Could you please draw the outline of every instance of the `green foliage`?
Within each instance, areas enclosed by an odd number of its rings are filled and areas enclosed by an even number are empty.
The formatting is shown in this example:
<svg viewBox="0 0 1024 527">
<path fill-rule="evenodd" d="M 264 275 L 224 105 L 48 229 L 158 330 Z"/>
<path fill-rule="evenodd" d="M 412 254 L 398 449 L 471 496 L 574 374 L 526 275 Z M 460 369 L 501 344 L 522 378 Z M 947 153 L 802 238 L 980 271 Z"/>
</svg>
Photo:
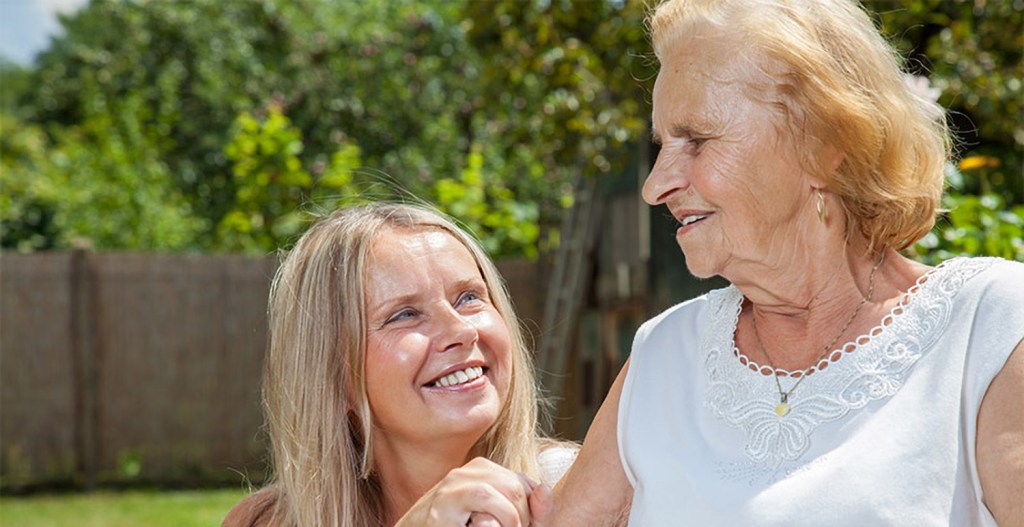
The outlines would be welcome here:
<svg viewBox="0 0 1024 527">
<path fill-rule="evenodd" d="M 118 451 L 117 458 L 117 471 L 120 477 L 130 480 L 138 477 L 142 470 L 143 457 L 140 451 L 133 450 Z"/>
<path fill-rule="evenodd" d="M 886 0 L 872 0 L 867 5 L 878 13 L 884 31 L 908 60 L 908 67 L 917 74 L 927 76 L 932 86 L 940 91 L 938 103 L 949 110 L 950 124 L 957 138 L 956 148 L 963 161 L 948 171 L 949 191 L 942 206 L 949 211 L 938 221 L 934 231 L 907 252 L 925 263 L 934 264 L 955 255 L 991 255 L 1024 261 L 1024 234 L 1021 229 L 1024 206 L 1024 80 L 1024 2 L 952 2 L 945 0 L 919 0 L 898 5 Z"/>
<path fill-rule="evenodd" d="M 951 257 L 979 255 L 995 256 L 1024 262 L 1024 204 L 1007 205 L 1000 194 L 989 192 L 979 195 L 963 193 L 964 175 L 956 167 L 950 167 L 947 176 L 951 188 L 943 197 L 943 208 L 946 212 L 941 216 L 933 230 L 915 245 L 907 250 L 908 255 L 926 264 L 935 265 Z M 984 169 L 985 159 L 967 158 L 961 164 L 961 168 L 966 167 L 971 170 Z"/>
<path fill-rule="evenodd" d="M 939 222 L 938 228 L 929 234 L 914 247 L 915 254 L 922 262 L 933 265 L 955 256 L 990 255 L 1024 262 L 1024 204 L 1007 208 L 1000 195 L 992 193 L 979 196 L 952 192 L 944 196 L 943 204 L 949 211 Z"/>
<path fill-rule="evenodd" d="M 22 110 L 18 105 L 18 98 L 20 94 L 25 93 L 31 89 L 31 70 L 10 62 L 0 56 L 0 113 L 20 117 Z"/>
<path fill-rule="evenodd" d="M 327 200 L 339 200 L 359 193 L 353 184 L 353 172 L 360 167 L 360 152 L 358 146 L 343 142 L 332 156 L 330 165 L 319 164 L 316 169 L 320 172 L 318 179 L 304 168 L 300 155 L 303 150 L 302 134 L 278 106 L 272 104 L 263 120 L 245 112 L 236 119 L 232 141 L 225 147 L 225 154 L 233 163 L 232 170 L 236 191 L 234 206 L 222 219 L 217 229 L 217 243 L 215 248 L 265 254 L 277 248 L 288 246 L 308 225 L 310 217 L 302 211 L 310 201 L 327 207 Z"/>
<path fill-rule="evenodd" d="M 512 193 L 499 179 L 486 177 L 482 170 L 484 160 L 479 147 L 475 147 L 468 159 L 468 165 L 462 172 L 459 178 L 442 178 L 435 183 L 434 190 L 438 207 L 443 211 L 460 220 L 464 227 L 477 234 L 488 253 L 495 256 L 514 255 L 521 252 L 528 258 L 537 258 L 536 242 L 538 234 L 537 220 L 538 212 L 536 204 L 516 202 Z"/>
<path fill-rule="evenodd" d="M 111 115 L 99 114 L 78 126 L 55 130 L 51 140 L 39 127 L 25 124 L 14 118 L 0 116 L 4 133 L 0 142 L 0 185 L 4 190 L 0 199 L 0 233 L 3 246 L 25 251 L 83 245 L 101 249 L 118 249 L 136 247 L 171 250 L 189 249 L 201 224 L 193 216 L 172 183 L 167 168 L 152 154 L 153 148 L 134 115 L 140 110 L 133 99 L 120 104 L 120 112 Z"/>
<path fill-rule="evenodd" d="M 649 51 L 643 21 L 645 2 L 592 2 L 493 0 L 466 2 L 464 9 L 471 44 L 485 57 L 481 76 L 487 100 L 479 109 L 488 124 L 482 128 L 487 164 L 500 159 L 505 165 L 494 168 L 518 176 L 520 187 L 539 204 L 541 225 L 554 224 L 572 195 L 575 174 L 607 178 L 622 171 L 638 138 L 647 130 L 646 82 L 654 79 L 654 63 L 643 55 Z"/>
<path fill-rule="evenodd" d="M 96 0 L 74 14 L 62 18 L 64 31 L 39 58 L 33 76 L 33 88 L 21 97 L 33 122 L 47 125 L 76 126 L 98 116 L 115 114 L 118 102 L 130 97 L 146 110 L 145 121 L 155 133 L 151 138 L 151 153 L 173 178 L 174 185 L 190 200 L 191 208 L 212 228 L 227 209 L 234 194 L 222 151 L 231 123 L 239 113 L 256 108 L 264 98 L 273 93 L 290 50 L 283 19 L 275 13 L 274 2 L 198 0 L 186 2 L 148 2 Z"/>
<path fill-rule="evenodd" d="M 1007 203 L 1024 203 L 1024 62 L 1024 3 L 1007 1 L 977 2 L 938 0 L 918 0 L 896 4 L 888 0 L 873 0 L 867 4 L 877 12 L 884 31 L 908 60 L 908 65 L 916 74 L 927 76 L 933 86 L 941 91 L 938 102 L 948 109 L 952 127 L 958 139 L 957 148 L 961 157 L 986 156 L 999 159 L 985 170 L 964 174 L 959 191 L 973 194 L 998 193 Z"/>
<path fill-rule="evenodd" d="M 536 255 L 557 243 L 559 217 L 572 200 L 575 176 L 610 177 L 621 174 L 646 129 L 650 85 L 656 71 L 642 21 L 650 2 L 635 0 L 572 2 L 564 0 L 396 0 L 384 2 L 283 1 L 273 0 L 160 2 L 97 0 L 62 20 L 64 31 L 29 69 L 0 63 L 0 110 L 3 114 L 0 209 L 3 247 L 33 250 L 87 243 L 100 248 L 237 250 L 263 254 L 288 243 L 305 225 L 303 210 L 370 193 L 385 197 L 409 193 L 433 200 L 471 227 L 495 256 Z M 987 160 L 982 168 L 965 168 L 950 206 L 969 208 L 967 196 L 997 195 L 1009 210 L 1024 201 L 1024 118 L 1021 80 L 1024 76 L 1024 6 L 1020 2 L 868 1 L 885 30 L 910 60 L 909 66 L 941 90 L 939 103 L 951 109 L 962 157 Z M 1004 240 L 1012 230 L 996 228 L 985 235 Z"/>
<path fill-rule="evenodd" d="M 479 81 L 482 59 L 466 38 L 460 3 L 403 0 L 384 2 L 333 2 L 314 0 L 300 2 L 195 0 L 188 2 L 144 2 L 97 0 L 63 21 L 66 31 L 41 57 L 30 83 L 41 88 L 22 92 L 20 101 L 32 123 L 75 127 L 95 115 L 109 113 L 115 102 L 131 96 L 150 109 L 152 158 L 166 166 L 194 214 L 209 228 L 196 236 L 195 244 L 209 249 L 255 251 L 287 238 L 301 222 L 291 206 L 304 203 L 316 192 L 291 179 L 308 173 L 321 186 L 331 186 L 333 178 L 346 178 L 352 155 L 381 177 L 355 182 L 361 191 L 379 189 L 381 179 L 395 187 L 389 194 L 431 196 L 437 179 L 455 177 L 468 163 L 470 148 L 488 124 L 477 115 L 486 100 Z M 277 138 L 293 145 L 276 153 L 258 150 L 255 160 L 243 160 L 245 137 L 238 135 L 238 116 L 256 115 L 274 105 L 302 139 Z M 519 178 L 510 176 L 498 148 L 484 147 L 485 171 L 522 204 L 545 199 L 537 188 L 527 191 Z M 503 241 L 504 251 L 519 255 L 532 249 Z M 512 240 L 526 239 L 518 232 L 479 234 Z M 483 229 L 504 228 L 502 222 L 489 222 Z M 269 128 L 259 133 L 273 138 L 279 133 Z M 278 178 L 267 184 L 270 171 Z M 265 189 L 271 196 L 256 196 Z"/>
</svg>

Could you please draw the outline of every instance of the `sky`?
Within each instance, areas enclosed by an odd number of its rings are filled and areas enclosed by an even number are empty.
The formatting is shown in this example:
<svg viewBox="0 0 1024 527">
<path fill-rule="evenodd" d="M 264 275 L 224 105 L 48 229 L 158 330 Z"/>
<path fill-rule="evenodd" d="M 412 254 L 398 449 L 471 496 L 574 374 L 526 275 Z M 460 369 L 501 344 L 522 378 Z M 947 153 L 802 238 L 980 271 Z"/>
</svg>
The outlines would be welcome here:
<svg viewBox="0 0 1024 527">
<path fill-rule="evenodd" d="M 29 65 L 37 53 L 46 48 L 52 35 L 56 34 L 61 30 L 56 13 L 68 13 L 87 3 L 88 0 L 0 0 L 0 56 L 21 65 Z"/>
</svg>

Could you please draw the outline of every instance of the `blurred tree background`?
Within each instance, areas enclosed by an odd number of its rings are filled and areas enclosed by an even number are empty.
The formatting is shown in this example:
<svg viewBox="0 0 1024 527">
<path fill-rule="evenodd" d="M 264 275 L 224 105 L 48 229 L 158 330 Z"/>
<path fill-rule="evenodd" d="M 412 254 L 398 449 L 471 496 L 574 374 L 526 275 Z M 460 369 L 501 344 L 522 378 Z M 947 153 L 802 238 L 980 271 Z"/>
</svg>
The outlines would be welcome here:
<svg viewBox="0 0 1024 527">
<path fill-rule="evenodd" d="M 102 249 L 271 252 L 294 241 L 315 212 L 359 196 L 421 198 L 434 203 L 472 228 L 493 256 L 535 256 L 557 244 L 559 217 L 571 202 L 578 177 L 610 177 L 620 173 L 648 129 L 649 93 L 656 69 L 643 28 L 643 0 L 404 0 L 341 2 L 322 0 L 95 1 L 60 20 L 65 30 L 28 68 L 0 62 L 0 234 L 3 248 L 28 251 L 84 245 Z M 1024 260 L 1024 116 L 1022 112 L 1024 1 L 873 0 L 866 2 L 916 75 L 925 77 L 951 115 L 958 140 L 958 165 L 949 167 L 948 212 L 933 233 L 909 251 L 930 264 L 957 254 L 991 254 Z"/>
</svg>

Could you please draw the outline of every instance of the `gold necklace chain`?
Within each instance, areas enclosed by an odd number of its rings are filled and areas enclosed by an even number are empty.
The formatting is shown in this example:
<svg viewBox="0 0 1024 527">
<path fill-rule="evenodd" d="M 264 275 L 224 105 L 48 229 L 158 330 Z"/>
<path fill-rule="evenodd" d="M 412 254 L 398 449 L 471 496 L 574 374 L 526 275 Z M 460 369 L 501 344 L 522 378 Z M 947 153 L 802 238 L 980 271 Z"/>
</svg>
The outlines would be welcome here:
<svg viewBox="0 0 1024 527">
<path fill-rule="evenodd" d="M 816 366 L 832 351 L 833 347 L 838 340 L 847 330 L 865 303 L 869 301 L 873 295 L 875 273 L 883 262 L 885 256 L 884 249 L 882 255 L 869 274 L 869 287 L 867 295 L 862 297 L 857 306 L 840 331 L 822 351 L 811 365 L 800 371 L 800 377 L 789 390 L 784 391 L 779 380 L 779 370 L 775 366 L 760 338 L 757 326 L 755 310 L 751 309 L 751 318 L 755 339 L 762 353 L 766 358 L 771 369 L 780 398 L 779 404 L 775 406 L 774 411 L 778 416 L 783 417 L 790 413 L 791 408 L 788 402 L 789 397 L 808 375 L 808 371 Z"/>
</svg>

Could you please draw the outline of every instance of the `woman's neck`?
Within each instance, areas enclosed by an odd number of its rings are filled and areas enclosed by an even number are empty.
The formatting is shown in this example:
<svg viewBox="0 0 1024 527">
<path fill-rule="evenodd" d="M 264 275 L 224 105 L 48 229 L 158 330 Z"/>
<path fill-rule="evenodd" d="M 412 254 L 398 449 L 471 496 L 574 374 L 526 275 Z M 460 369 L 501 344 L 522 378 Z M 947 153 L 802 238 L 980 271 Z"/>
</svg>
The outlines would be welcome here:
<svg viewBox="0 0 1024 527">
<path fill-rule="evenodd" d="M 382 486 L 386 525 L 392 525 L 406 513 L 416 502 L 453 469 L 462 466 L 472 458 L 472 444 L 444 445 L 434 441 L 424 441 L 417 444 L 396 445 L 388 442 L 377 442 L 375 450 L 375 459 L 376 469 Z"/>
<path fill-rule="evenodd" d="M 866 293 L 868 273 L 876 261 L 877 253 L 870 256 L 866 242 L 860 241 L 848 245 L 837 235 L 793 244 L 776 249 L 769 254 L 755 261 L 751 261 L 726 278 L 743 292 L 744 296 L 756 306 L 776 313 L 796 316 L 834 303 L 845 295 L 859 299 L 858 287 L 863 280 L 863 292 Z"/>
<path fill-rule="evenodd" d="M 864 242 L 852 244 L 847 250 L 824 253 L 836 255 L 830 258 L 806 254 L 801 262 L 787 262 L 783 265 L 767 267 L 756 281 L 734 283 L 747 299 L 737 332 L 737 345 L 756 362 L 791 371 L 801 370 L 815 363 L 828 346 L 830 351 L 877 325 L 886 312 L 893 307 L 901 295 L 927 268 L 903 258 L 893 250 L 869 251 Z"/>
</svg>

